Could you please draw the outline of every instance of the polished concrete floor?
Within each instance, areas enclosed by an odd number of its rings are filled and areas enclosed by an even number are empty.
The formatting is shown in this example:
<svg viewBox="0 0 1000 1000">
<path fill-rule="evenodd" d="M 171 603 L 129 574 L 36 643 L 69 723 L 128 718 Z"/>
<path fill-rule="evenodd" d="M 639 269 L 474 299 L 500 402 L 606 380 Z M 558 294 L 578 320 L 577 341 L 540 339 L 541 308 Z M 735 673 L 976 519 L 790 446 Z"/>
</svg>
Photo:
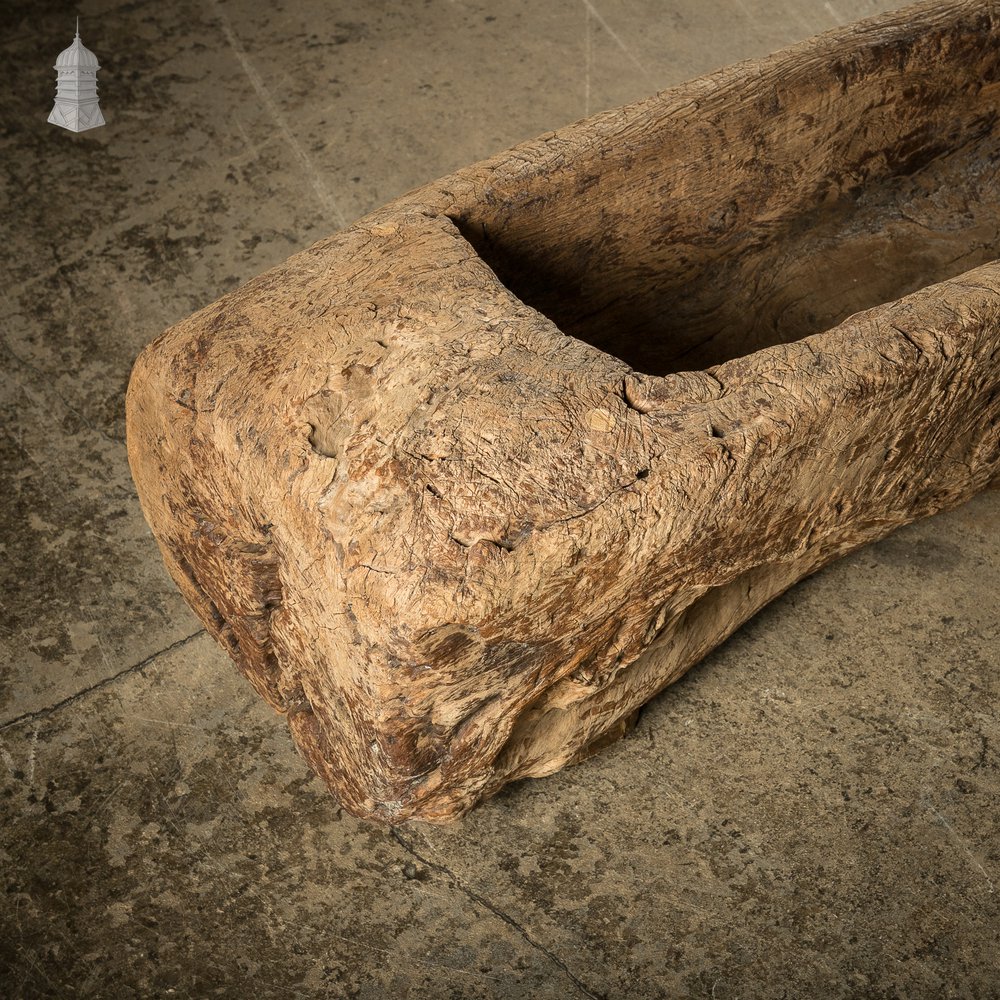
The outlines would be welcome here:
<svg viewBox="0 0 1000 1000">
<path fill-rule="evenodd" d="M 133 357 L 167 325 L 406 189 L 537 133 L 893 5 L 873 0 L 500 0 L 204 2 L 5 0 L 0 48 L 0 408 L 0 997 L 713 998 L 979 998 L 1000 996 L 999 493 L 900 531 L 795 587 L 647 708 L 632 736 L 575 769 L 512 787 L 455 826 L 382 829 L 344 815 L 295 753 L 283 723 L 261 704 L 185 606 L 164 570 L 132 489 L 123 440 L 123 395 Z M 106 127 L 78 135 L 48 125 L 56 54 L 71 41 L 77 12 L 83 41 L 98 54 Z"/>
</svg>

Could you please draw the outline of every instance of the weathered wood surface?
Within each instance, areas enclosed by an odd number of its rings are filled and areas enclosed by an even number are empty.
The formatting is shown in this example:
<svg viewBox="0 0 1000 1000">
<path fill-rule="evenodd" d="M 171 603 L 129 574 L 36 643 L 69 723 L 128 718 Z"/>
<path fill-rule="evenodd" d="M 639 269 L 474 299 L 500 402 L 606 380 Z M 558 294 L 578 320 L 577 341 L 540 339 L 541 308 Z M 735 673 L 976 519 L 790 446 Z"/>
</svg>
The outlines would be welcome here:
<svg viewBox="0 0 1000 1000">
<path fill-rule="evenodd" d="M 259 691 L 287 719 L 300 750 L 349 811 L 386 821 L 453 819 L 512 779 L 550 773 L 620 734 L 632 714 L 774 596 L 831 560 L 910 521 L 960 503 L 990 483 L 1000 471 L 1000 278 L 997 115 L 1000 15 L 997 3 L 928 3 L 821 36 L 763 61 L 746 63 L 541 137 L 412 193 L 246 284 L 163 334 L 137 361 L 128 392 L 128 449 L 143 508 L 178 587 Z"/>
</svg>

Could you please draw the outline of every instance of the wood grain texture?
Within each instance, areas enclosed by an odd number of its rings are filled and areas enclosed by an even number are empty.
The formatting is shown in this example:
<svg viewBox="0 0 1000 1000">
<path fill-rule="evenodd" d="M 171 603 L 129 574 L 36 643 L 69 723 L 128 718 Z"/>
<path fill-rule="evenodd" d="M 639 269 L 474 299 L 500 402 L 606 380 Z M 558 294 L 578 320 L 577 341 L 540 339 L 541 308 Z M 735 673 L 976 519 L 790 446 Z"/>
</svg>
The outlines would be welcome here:
<svg viewBox="0 0 1000 1000">
<path fill-rule="evenodd" d="M 923 4 L 851 26 L 548 134 L 417 190 L 302 252 L 167 331 L 137 359 L 127 397 L 128 452 L 143 508 L 178 587 L 263 697 L 286 717 L 299 749 L 351 813 L 387 821 L 453 819 L 512 779 L 548 774 L 621 735 L 634 712 L 776 595 L 833 559 L 908 522 L 963 502 L 1000 474 L 1000 203 L 997 194 L 1000 5 L 969 2 Z"/>
</svg>

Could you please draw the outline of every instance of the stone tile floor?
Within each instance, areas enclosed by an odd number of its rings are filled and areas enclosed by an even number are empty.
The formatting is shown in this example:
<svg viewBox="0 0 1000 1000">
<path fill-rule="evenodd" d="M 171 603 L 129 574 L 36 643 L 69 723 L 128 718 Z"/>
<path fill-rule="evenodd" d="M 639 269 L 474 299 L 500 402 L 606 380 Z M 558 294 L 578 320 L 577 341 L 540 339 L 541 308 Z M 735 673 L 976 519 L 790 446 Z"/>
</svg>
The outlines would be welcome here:
<svg viewBox="0 0 1000 1000">
<path fill-rule="evenodd" d="M 676 0 L 502 0 L 202 2 L 6 0 L 0 44 L 0 409 L 0 997 L 107 997 L 610 998 L 1000 997 L 1000 726 L 998 719 L 1000 493 L 901 531 L 798 585 L 646 709 L 630 738 L 566 773 L 512 787 L 455 826 L 382 829 L 344 815 L 296 755 L 283 724 L 259 702 L 176 594 L 139 512 L 124 453 L 123 392 L 135 354 L 168 324 L 408 188 L 539 132 L 893 5 L 875 0 Z M 48 125 L 56 54 L 70 42 L 77 12 L 83 41 L 98 54 L 106 128 L 75 135 Z"/>
</svg>

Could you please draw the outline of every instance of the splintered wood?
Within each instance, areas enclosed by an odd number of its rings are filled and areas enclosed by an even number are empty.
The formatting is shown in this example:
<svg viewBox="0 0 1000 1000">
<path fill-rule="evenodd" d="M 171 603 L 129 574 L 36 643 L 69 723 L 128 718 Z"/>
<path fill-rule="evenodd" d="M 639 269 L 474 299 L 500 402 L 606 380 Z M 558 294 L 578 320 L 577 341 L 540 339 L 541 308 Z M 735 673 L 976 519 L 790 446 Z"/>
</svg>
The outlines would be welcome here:
<svg viewBox="0 0 1000 1000">
<path fill-rule="evenodd" d="M 964 502 L 1000 472 L 1000 201 L 997 194 L 1000 9 L 995 3 L 933 3 L 875 18 L 551 133 L 415 191 L 299 254 L 165 332 L 137 360 L 128 391 L 128 449 L 141 503 L 172 575 L 192 607 L 264 698 L 286 716 L 298 748 L 351 813 L 384 821 L 451 820 L 514 779 L 549 774 L 620 735 L 634 713 L 776 595 L 833 559 L 912 520 Z"/>
</svg>

